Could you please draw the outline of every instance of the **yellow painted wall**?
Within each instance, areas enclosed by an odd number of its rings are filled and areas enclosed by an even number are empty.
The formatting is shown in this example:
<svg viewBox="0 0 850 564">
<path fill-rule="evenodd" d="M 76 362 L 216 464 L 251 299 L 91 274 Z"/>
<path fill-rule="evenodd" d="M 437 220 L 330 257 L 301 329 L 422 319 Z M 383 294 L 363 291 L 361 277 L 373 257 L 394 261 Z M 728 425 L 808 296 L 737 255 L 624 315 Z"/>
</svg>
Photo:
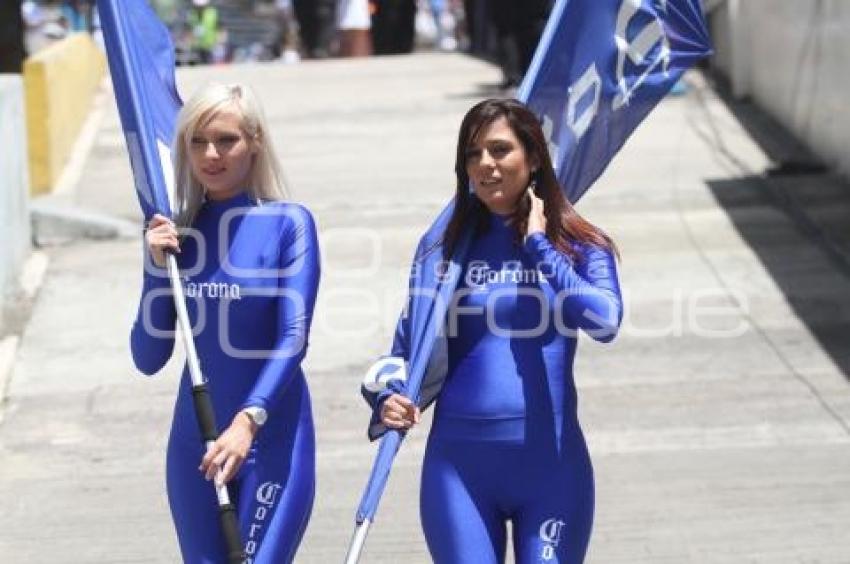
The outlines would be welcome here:
<svg viewBox="0 0 850 564">
<path fill-rule="evenodd" d="M 35 195 L 45 193 L 53 187 L 69 157 L 75 141 L 90 110 L 92 102 L 106 69 L 105 56 L 95 44 L 88 34 L 80 33 L 71 36 L 39 52 L 27 59 L 24 65 L 24 84 L 25 88 L 31 194 Z"/>
</svg>

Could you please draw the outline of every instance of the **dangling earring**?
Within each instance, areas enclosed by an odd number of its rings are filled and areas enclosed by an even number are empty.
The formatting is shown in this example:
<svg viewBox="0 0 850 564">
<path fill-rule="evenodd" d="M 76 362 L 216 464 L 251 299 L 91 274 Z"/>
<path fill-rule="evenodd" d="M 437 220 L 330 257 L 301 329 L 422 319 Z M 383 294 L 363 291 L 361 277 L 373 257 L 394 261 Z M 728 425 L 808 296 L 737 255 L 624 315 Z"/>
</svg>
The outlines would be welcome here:
<svg viewBox="0 0 850 564">
<path fill-rule="evenodd" d="M 530 188 L 536 195 L 536 189 L 537 185 L 536 176 L 537 171 L 535 170 L 531 172 L 531 179 L 529 183 L 528 188 Z"/>
</svg>

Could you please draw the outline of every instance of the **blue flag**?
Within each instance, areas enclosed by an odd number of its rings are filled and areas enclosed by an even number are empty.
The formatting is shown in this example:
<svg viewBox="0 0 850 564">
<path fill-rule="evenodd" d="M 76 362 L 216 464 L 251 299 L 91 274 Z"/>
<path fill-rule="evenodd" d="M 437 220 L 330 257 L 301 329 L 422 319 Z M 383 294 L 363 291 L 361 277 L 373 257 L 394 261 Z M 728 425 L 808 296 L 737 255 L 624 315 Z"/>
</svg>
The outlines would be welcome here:
<svg viewBox="0 0 850 564">
<path fill-rule="evenodd" d="M 559 0 L 554 7 L 530 68 L 518 92 L 518 99 L 524 102 L 540 117 L 558 178 L 570 202 L 576 202 L 604 170 L 637 126 L 691 65 L 711 53 L 710 41 L 699 0 Z"/>
<path fill-rule="evenodd" d="M 170 217 L 174 182 L 171 161 L 171 147 L 177 113 L 182 105 L 175 83 L 175 56 L 169 32 L 145 0 L 96 0 L 98 8 L 114 90 L 131 163 L 137 194 L 146 222 L 155 212 Z"/>
</svg>

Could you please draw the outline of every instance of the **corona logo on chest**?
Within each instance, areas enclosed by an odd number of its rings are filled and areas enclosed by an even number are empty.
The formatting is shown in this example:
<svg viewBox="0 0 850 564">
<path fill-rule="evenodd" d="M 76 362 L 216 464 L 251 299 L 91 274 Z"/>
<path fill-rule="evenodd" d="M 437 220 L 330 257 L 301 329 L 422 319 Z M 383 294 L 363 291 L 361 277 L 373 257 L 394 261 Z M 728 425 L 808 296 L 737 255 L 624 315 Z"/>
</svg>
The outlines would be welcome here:
<svg viewBox="0 0 850 564">
<path fill-rule="evenodd" d="M 235 283 L 217 282 L 205 282 L 197 283 L 191 281 L 184 276 L 183 281 L 185 296 L 191 298 L 203 298 L 233 300 L 241 300 L 241 286 Z"/>
<path fill-rule="evenodd" d="M 472 289 L 483 290 L 489 285 L 496 284 L 538 284 L 547 280 L 545 276 L 539 269 L 523 268 L 521 261 L 508 261 L 502 264 L 500 269 L 491 268 L 485 261 L 471 261 L 466 272 L 465 281 L 468 287 Z"/>
</svg>

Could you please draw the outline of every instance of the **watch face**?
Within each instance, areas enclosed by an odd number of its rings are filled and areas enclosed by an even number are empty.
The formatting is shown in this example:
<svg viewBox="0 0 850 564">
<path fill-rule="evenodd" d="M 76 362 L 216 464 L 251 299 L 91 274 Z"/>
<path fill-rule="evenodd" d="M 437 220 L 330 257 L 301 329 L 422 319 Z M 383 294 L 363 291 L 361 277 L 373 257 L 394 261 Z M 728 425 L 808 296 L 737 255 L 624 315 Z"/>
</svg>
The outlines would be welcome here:
<svg viewBox="0 0 850 564">
<path fill-rule="evenodd" d="M 264 425 L 267 419 L 267 413 L 265 409 L 257 407 L 253 407 L 246 410 L 249 415 L 258 426 Z"/>
</svg>

